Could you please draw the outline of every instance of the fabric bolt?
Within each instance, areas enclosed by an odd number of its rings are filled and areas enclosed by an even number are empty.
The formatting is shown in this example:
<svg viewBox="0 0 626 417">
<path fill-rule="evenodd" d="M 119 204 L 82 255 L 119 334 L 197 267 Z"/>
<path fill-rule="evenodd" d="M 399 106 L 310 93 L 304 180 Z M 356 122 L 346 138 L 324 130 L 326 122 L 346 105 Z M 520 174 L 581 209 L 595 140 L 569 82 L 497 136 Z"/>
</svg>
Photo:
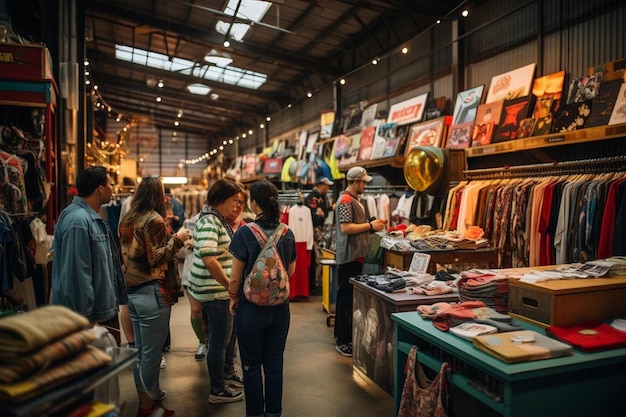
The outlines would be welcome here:
<svg viewBox="0 0 626 417">
<path fill-rule="evenodd" d="M 33 373 L 43 371 L 61 360 L 65 359 L 85 349 L 87 345 L 96 339 L 95 334 L 89 330 L 84 330 L 72 333 L 37 350 L 29 354 L 21 354 L 11 357 L 3 357 L 0 353 L 0 382 L 9 383 L 13 383 Z"/>
</svg>

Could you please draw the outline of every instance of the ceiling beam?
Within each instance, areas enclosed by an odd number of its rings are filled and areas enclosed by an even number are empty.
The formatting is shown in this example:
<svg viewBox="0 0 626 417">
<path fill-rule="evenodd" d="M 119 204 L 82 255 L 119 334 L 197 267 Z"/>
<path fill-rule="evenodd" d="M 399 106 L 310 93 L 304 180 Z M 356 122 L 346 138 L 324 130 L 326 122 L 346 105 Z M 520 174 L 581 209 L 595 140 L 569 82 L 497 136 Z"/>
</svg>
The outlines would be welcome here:
<svg viewBox="0 0 626 417">
<path fill-rule="evenodd" d="M 86 14 L 95 18 L 99 17 L 100 12 L 111 16 L 118 22 L 120 17 L 126 20 L 135 22 L 139 24 L 146 24 L 162 31 L 174 32 L 185 37 L 190 41 L 198 40 L 217 45 L 222 45 L 224 39 L 223 35 L 194 28 L 174 22 L 139 13 L 130 9 L 113 6 L 107 2 L 95 1 L 86 2 Z M 289 67 L 298 66 L 301 71 L 312 72 L 322 72 L 331 75 L 338 73 L 338 69 L 317 59 L 309 58 L 305 55 L 297 55 L 277 49 L 263 46 L 247 40 L 245 43 L 231 42 L 230 52 L 243 54 L 249 58 L 251 55 L 274 62 L 279 61 L 280 65 Z"/>
</svg>

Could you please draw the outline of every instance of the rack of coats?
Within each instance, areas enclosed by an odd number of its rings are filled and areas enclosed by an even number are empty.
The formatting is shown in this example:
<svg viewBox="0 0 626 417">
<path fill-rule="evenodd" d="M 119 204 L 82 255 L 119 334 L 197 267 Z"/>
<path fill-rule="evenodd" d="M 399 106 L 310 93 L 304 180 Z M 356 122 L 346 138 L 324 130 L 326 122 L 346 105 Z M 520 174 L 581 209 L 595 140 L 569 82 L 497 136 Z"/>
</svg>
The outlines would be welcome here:
<svg viewBox="0 0 626 417">
<path fill-rule="evenodd" d="M 480 226 L 484 231 L 484 236 L 500 254 L 499 267 L 519 267 L 561 264 L 626 255 L 626 157 L 618 157 L 573 161 L 555 164 L 542 164 L 519 166 L 505 170 L 496 168 L 466 171 L 466 180 L 449 190 L 444 222 L 444 230 L 455 230 L 461 234 L 470 226 Z"/>
</svg>

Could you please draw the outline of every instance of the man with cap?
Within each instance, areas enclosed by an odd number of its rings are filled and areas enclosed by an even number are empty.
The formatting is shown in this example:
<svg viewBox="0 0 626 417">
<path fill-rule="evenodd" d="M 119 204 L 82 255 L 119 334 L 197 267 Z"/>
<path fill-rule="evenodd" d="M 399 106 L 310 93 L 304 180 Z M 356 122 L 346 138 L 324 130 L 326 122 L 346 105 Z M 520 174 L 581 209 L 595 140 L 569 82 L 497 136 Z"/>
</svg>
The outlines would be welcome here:
<svg viewBox="0 0 626 417">
<path fill-rule="evenodd" d="M 305 198 L 304 203 L 311 211 L 313 227 L 314 227 L 314 246 L 311 254 L 310 281 L 311 295 L 317 295 L 321 294 L 321 270 L 319 267 L 319 261 L 321 258 L 321 243 L 323 239 L 325 221 L 332 207 L 327 195 L 329 189 L 334 183 L 326 177 L 319 177 L 314 188 Z"/>
<path fill-rule="evenodd" d="M 352 356 L 352 286 L 349 282 L 350 278 L 361 274 L 364 261 L 369 249 L 369 234 L 385 229 L 387 220 L 378 219 L 368 219 L 366 210 L 360 200 L 360 195 L 365 191 L 365 185 L 373 179 L 364 168 L 356 166 L 350 169 L 346 174 L 347 186 L 346 190 L 340 193 L 336 207 L 335 220 L 337 232 L 336 251 L 335 257 L 338 267 L 338 285 L 334 334 L 336 338 L 336 348 L 339 353 L 345 356 Z"/>
</svg>

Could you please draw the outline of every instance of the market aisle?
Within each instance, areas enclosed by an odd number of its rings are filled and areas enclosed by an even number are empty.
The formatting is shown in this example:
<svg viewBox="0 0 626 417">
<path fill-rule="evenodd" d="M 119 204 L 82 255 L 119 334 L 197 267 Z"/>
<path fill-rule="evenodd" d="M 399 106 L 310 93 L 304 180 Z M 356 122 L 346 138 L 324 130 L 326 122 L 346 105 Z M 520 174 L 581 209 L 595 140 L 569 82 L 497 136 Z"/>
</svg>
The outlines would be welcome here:
<svg viewBox="0 0 626 417">
<path fill-rule="evenodd" d="M 283 416 L 314 417 L 393 416 L 393 406 L 391 397 L 366 385 L 358 376 L 353 375 L 351 358 L 345 358 L 337 353 L 334 346 L 333 329 L 326 326 L 326 313 L 322 310 L 321 297 L 312 295 L 309 301 L 291 302 L 291 326 L 285 354 L 285 378 Z M 179 303 L 174 306 L 171 321 L 172 344 L 170 352 L 166 353 L 167 367 L 161 374 L 162 388 L 168 392 L 164 406 L 175 410 L 178 417 L 197 417 L 201 416 L 222 417 L 246 416 L 244 402 L 214 405 L 207 402 L 209 391 L 208 374 L 205 361 L 196 362 L 193 357 L 198 344 L 189 322 L 189 306 L 186 298 L 181 298 Z M 121 372 L 120 381 L 121 398 L 123 402 L 121 417 L 134 417 L 137 409 L 137 401 L 131 369 Z"/>
</svg>

